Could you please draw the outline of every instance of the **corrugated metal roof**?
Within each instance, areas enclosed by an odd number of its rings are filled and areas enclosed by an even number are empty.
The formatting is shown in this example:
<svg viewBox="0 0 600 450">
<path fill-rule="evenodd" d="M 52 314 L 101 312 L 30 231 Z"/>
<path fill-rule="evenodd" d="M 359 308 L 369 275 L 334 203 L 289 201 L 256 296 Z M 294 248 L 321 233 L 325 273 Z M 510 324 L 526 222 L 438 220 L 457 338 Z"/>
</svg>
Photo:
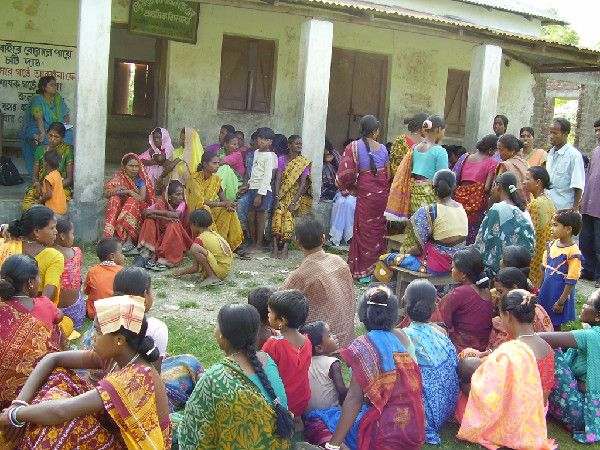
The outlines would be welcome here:
<svg viewBox="0 0 600 450">
<path fill-rule="evenodd" d="M 349 9 L 359 11 L 366 14 L 378 14 L 384 16 L 396 17 L 416 22 L 444 27 L 450 27 L 461 28 L 481 32 L 489 35 L 514 39 L 523 42 L 545 44 L 558 48 L 572 50 L 579 50 L 600 56 L 600 52 L 587 48 L 569 44 L 565 44 L 549 40 L 542 37 L 504 31 L 464 21 L 456 17 L 449 17 L 421 12 L 399 7 L 380 5 L 365 1 L 337 0 L 283 0 L 287 3 L 294 3 L 318 5 L 323 5 L 343 11 Z"/>
<path fill-rule="evenodd" d="M 542 24 L 565 24 L 567 23 L 555 13 L 553 11 L 541 9 L 531 1 L 505 0 L 455 0 L 453 1 L 487 7 L 503 11 L 511 12 L 530 17 L 534 17 L 542 19 Z M 539 1 L 535 3 L 539 4 Z"/>
</svg>

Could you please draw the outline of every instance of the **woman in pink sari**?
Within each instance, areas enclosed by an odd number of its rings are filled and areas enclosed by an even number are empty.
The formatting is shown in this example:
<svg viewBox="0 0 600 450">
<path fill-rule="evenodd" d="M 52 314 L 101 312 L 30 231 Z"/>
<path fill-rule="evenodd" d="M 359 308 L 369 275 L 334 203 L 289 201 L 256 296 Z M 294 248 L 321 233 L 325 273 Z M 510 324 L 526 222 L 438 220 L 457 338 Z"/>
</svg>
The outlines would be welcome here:
<svg viewBox="0 0 600 450">
<path fill-rule="evenodd" d="M 362 118 L 360 124 L 361 140 L 354 141 L 347 146 L 342 157 L 338 171 L 336 182 L 341 190 L 355 191 L 357 198 L 353 234 L 349 255 L 349 264 L 353 277 L 365 283 L 369 282 L 379 256 L 384 252 L 385 246 L 386 221 L 384 214 L 390 187 L 390 168 L 389 155 L 386 147 L 376 141 L 379 135 L 380 123 L 373 115 L 367 115 Z"/>
<path fill-rule="evenodd" d="M 163 170 L 168 167 L 168 171 L 172 170 L 174 166 L 170 165 L 165 166 L 165 162 L 172 159 L 174 149 L 171 140 L 170 136 L 167 130 L 163 128 L 155 128 L 149 135 L 149 140 L 150 148 L 140 155 L 142 162 L 145 167 L 153 187 L 162 175 L 166 175 Z"/>
</svg>

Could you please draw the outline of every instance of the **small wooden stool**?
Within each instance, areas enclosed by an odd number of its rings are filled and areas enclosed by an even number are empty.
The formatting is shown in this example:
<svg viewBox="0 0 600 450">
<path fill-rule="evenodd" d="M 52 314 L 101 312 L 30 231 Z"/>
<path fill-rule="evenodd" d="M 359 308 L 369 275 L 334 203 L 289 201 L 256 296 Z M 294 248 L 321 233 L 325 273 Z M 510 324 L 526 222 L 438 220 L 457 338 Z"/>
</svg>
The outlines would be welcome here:
<svg viewBox="0 0 600 450">
<path fill-rule="evenodd" d="M 406 234 L 398 234 L 394 235 L 385 236 L 386 242 L 386 253 L 391 253 L 391 252 L 400 250 L 404 241 L 406 238 Z"/>
<path fill-rule="evenodd" d="M 392 270 L 397 273 L 396 284 L 396 295 L 401 303 L 405 290 L 410 282 L 416 279 L 427 279 L 435 286 L 443 286 L 455 283 L 452 278 L 451 273 L 442 275 L 434 275 L 417 271 L 410 270 L 400 267 L 392 267 Z"/>
</svg>

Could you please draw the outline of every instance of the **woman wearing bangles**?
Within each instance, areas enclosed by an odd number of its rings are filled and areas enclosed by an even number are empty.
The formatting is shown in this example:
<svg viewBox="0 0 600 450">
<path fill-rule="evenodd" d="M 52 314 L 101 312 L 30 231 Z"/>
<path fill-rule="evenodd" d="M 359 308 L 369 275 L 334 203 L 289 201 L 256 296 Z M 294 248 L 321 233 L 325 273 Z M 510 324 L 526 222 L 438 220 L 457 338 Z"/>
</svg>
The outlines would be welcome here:
<svg viewBox="0 0 600 450">
<path fill-rule="evenodd" d="M 18 396 L 0 415 L 0 429 L 8 441 L 18 442 L 20 449 L 54 448 L 59 441 L 62 448 L 123 450 L 137 448 L 171 449 L 171 426 L 165 385 L 151 363 L 160 357 L 153 340 L 146 336 L 147 323 L 144 314 L 144 298 L 131 296 L 122 296 L 98 300 L 95 304 L 97 317 L 94 323 L 93 351 L 72 351 L 53 353 L 44 357 L 32 372 Z M 111 364 L 113 369 L 94 387 L 76 375 L 73 369 L 98 369 Z M 19 433 L 26 426 L 24 434 Z"/>
</svg>

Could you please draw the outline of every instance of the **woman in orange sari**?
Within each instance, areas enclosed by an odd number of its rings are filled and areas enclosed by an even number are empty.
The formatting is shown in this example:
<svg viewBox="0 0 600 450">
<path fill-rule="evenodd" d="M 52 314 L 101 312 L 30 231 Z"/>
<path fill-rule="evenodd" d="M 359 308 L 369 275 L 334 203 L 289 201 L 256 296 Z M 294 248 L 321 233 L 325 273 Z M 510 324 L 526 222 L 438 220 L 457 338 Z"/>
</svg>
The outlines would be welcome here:
<svg viewBox="0 0 600 450">
<path fill-rule="evenodd" d="M 61 448 L 86 450 L 99 449 L 117 450 L 150 449 L 170 449 L 172 433 L 166 389 L 158 373 L 151 364 L 160 357 L 151 337 L 146 336 L 147 322 L 144 316 L 144 298 L 123 295 L 96 301 L 97 317 L 94 324 L 93 351 L 72 351 L 53 353 L 45 356 L 32 372 L 16 399 L 12 401 L 11 406 L 0 414 L 0 427 L 5 436 L 19 439 L 19 431 L 26 426 L 19 448 L 24 450 Z M 77 376 L 73 369 L 99 369 L 112 367 L 96 388 Z"/>
<path fill-rule="evenodd" d="M 145 209 L 152 203 L 154 195 L 154 188 L 138 155 L 128 152 L 121 160 L 121 170 L 114 175 L 104 186 L 104 197 L 108 199 L 103 233 L 104 237 L 117 237 L 123 244 L 123 253 L 132 252 L 135 248 L 134 242 L 138 241 L 140 229 L 142 224 L 142 215 Z"/>
<path fill-rule="evenodd" d="M 154 204 L 144 211 L 145 218 L 141 228 L 138 247 L 142 256 L 149 259 L 146 264 L 146 268 L 157 271 L 162 271 L 179 264 L 185 252 L 189 249 L 193 242 L 190 236 L 191 232 L 189 226 L 189 210 L 184 198 L 184 186 L 178 180 L 174 180 L 169 183 L 166 194 L 155 198 Z"/>
<path fill-rule="evenodd" d="M 219 167 L 220 156 L 205 151 L 196 172 L 189 179 L 186 188 L 186 197 L 190 211 L 203 208 L 209 211 L 213 219 L 212 228 L 216 231 L 226 240 L 230 247 L 234 252 L 244 240 L 244 236 L 236 210 L 236 203 L 225 200 L 221 184 L 221 179 L 216 173 Z M 191 235 L 192 239 L 196 237 Z"/>
<path fill-rule="evenodd" d="M 523 147 L 522 151 L 524 159 L 528 162 L 529 167 L 541 166 L 545 168 L 548 155 L 546 151 L 542 149 L 533 149 L 534 136 L 534 132 L 533 128 L 529 127 L 524 127 L 520 129 L 520 138 L 523 143 Z"/>
</svg>

